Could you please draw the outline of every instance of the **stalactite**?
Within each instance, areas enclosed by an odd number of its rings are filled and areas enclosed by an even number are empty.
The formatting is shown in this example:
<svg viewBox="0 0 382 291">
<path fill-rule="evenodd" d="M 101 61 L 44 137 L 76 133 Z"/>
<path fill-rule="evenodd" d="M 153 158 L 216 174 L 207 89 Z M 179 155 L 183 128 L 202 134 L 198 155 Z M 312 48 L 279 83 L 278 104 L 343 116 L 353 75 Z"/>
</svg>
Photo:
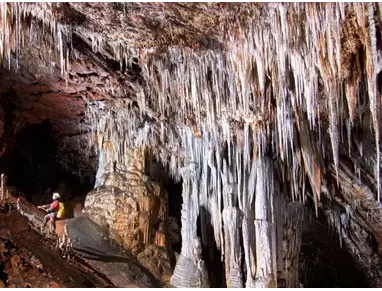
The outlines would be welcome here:
<svg viewBox="0 0 382 291">
<path fill-rule="evenodd" d="M 333 157 L 334 163 L 336 167 L 336 169 L 338 169 L 339 163 L 339 146 L 340 140 L 338 126 L 338 119 L 337 110 L 336 99 L 334 95 L 335 94 L 335 90 L 330 90 L 328 91 L 329 99 L 329 124 L 330 122 L 329 128 L 329 132 L 331 141 Z M 337 181 L 338 179 L 338 174 L 337 176 Z"/>
<path fill-rule="evenodd" d="M 315 202 L 316 214 L 318 217 L 318 201 L 320 201 L 321 185 L 321 171 L 321 163 L 319 159 L 319 155 L 317 153 L 316 144 L 312 138 L 313 138 L 309 130 L 307 122 L 304 118 L 296 119 L 299 126 L 299 133 L 301 146 L 302 158 L 303 156 L 305 170 L 309 178 L 310 183 L 315 197 Z"/>
<path fill-rule="evenodd" d="M 380 146 L 379 148 L 380 133 L 379 122 L 380 124 L 379 107 L 379 102 L 380 98 L 377 97 L 376 81 L 376 77 L 377 73 L 376 70 L 377 60 L 376 43 L 377 43 L 375 26 L 374 15 L 374 8 L 372 3 L 368 3 L 367 5 L 370 35 L 370 47 L 368 47 L 368 64 L 366 68 L 368 75 L 368 86 L 370 105 L 370 110 L 372 115 L 373 125 L 375 133 L 376 151 L 376 167 L 375 174 L 377 182 L 377 200 L 380 201 Z"/>
</svg>

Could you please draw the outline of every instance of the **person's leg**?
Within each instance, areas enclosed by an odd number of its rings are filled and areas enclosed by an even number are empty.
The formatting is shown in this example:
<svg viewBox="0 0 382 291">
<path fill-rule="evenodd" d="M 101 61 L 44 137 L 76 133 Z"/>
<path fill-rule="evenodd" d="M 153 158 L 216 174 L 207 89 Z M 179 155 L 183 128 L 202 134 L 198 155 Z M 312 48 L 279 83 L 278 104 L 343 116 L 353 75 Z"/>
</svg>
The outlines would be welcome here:
<svg viewBox="0 0 382 291">
<path fill-rule="evenodd" d="M 45 230 L 47 223 L 50 219 L 49 214 L 48 214 L 44 216 L 44 222 L 42 226 L 40 227 L 40 231 L 43 232 L 45 232 Z"/>
<path fill-rule="evenodd" d="M 50 213 L 51 223 L 51 227 L 52 231 L 55 231 L 56 226 L 55 223 L 56 217 L 56 213 L 54 212 L 52 213 Z"/>
<path fill-rule="evenodd" d="M 47 223 L 50 219 L 50 218 L 49 214 L 48 214 L 44 216 L 44 222 L 43 226 L 45 227 Z"/>
<path fill-rule="evenodd" d="M 56 227 L 56 220 L 53 216 L 52 223 L 52 228 L 55 233 Z"/>
</svg>

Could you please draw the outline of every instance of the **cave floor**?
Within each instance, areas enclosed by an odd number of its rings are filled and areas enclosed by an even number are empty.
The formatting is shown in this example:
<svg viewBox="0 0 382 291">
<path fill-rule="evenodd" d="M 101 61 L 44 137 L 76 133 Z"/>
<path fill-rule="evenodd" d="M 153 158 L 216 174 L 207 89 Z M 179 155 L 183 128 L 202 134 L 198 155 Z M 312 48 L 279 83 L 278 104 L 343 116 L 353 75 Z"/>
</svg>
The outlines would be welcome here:
<svg viewBox="0 0 382 291">
<path fill-rule="evenodd" d="M 72 244 L 72 260 L 65 259 L 56 247 L 56 236 L 45 237 L 35 229 L 41 228 L 44 213 L 35 206 L 22 198 L 17 199 L 11 196 L 6 205 L 11 209 L 0 210 L 0 286 L 11 287 L 48 287 L 52 286 L 63 287 L 159 287 L 160 283 L 156 281 L 152 274 L 141 265 L 132 254 L 122 249 L 110 240 L 104 230 L 97 225 L 86 216 L 82 216 L 65 220 L 57 221 L 56 233 L 61 233 L 64 225 L 68 225 L 69 234 Z M 42 265 L 38 268 L 32 264 L 34 260 Z M 17 206 L 23 211 L 18 213 Z M 13 251 L 9 253 L 10 244 Z"/>
<path fill-rule="evenodd" d="M 80 268 L 75 264 L 61 257 L 59 253 L 53 249 L 51 242 L 32 229 L 30 227 L 27 219 L 15 211 L 8 212 L 0 212 L 0 278 L 1 282 L 4 287 L 73 287 L 106 287 L 104 283 L 90 275 L 84 268 Z"/>
</svg>

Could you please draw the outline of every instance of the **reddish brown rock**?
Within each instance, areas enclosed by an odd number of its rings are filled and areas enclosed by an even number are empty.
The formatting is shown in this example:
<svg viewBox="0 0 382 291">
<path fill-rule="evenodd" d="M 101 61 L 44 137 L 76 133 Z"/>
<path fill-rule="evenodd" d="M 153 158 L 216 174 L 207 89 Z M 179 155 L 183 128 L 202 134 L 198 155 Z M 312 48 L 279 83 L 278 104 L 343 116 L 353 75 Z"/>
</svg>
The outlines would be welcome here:
<svg viewBox="0 0 382 291">
<path fill-rule="evenodd" d="M 153 273 L 154 276 L 164 283 L 169 283 L 173 272 L 169 256 L 168 256 L 166 247 L 156 246 L 158 245 L 146 245 L 145 250 L 139 253 L 137 257 L 140 263 Z"/>
</svg>

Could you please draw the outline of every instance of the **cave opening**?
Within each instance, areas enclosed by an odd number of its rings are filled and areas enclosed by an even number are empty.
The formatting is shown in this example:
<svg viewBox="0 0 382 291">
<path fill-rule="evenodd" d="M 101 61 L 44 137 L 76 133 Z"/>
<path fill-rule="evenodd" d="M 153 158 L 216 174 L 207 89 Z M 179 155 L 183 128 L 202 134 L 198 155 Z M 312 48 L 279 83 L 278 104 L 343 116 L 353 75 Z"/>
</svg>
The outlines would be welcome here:
<svg viewBox="0 0 382 291">
<path fill-rule="evenodd" d="M 338 235 L 335 231 L 330 229 L 327 223 L 323 217 L 319 215 L 319 218 L 311 220 L 307 225 L 303 233 L 299 261 L 299 274 L 300 282 L 304 288 L 353 288 L 358 287 L 365 288 L 369 287 L 364 272 L 360 269 L 352 256 L 345 248 L 341 248 L 339 241 Z"/>
<path fill-rule="evenodd" d="M 352 288 L 359 287 L 363 288 L 368 287 L 368 281 L 364 272 L 359 266 L 350 252 L 345 247 L 340 245 L 339 236 L 336 230 L 328 224 L 327 215 L 320 208 L 316 217 L 313 194 L 308 194 L 304 206 L 308 211 L 303 230 L 301 240 L 301 245 L 299 257 L 299 281 L 303 288 Z M 306 193 L 314 193 L 310 183 L 306 183 Z M 321 196 L 321 203 L 329 204 L 327 197 Z M 340 191 L 333 191 L 336 195 L 340 195 Z M 330 186 L 335 187 L 335 181 Z"/>
<path fill-rule="evenodd" d="M 15 187 L 18 191 L 22 192 L 26 199 L 36 205 L 46 204 L 51 202 L 51 194 L 58 191 L 61 195 L 61 200 L 65 203 L 70 205 L 72 201 L 83 202 L 87 193 L 92 189 L 93 185 L 87 179 L 82 179 L 69 171 L 63 168 L 60 163 L 60 157 L 58 154 L 58 145 L 55 138 L 51 122 L 48 119 L 41 123 L 27 125 L 16 134 L 12 152 L 7 163 L 6 170 L 8 178 L 8 185 Z M 66 207 L 68 218 L 72 216 L 70 207 Z"/>
</svg>

